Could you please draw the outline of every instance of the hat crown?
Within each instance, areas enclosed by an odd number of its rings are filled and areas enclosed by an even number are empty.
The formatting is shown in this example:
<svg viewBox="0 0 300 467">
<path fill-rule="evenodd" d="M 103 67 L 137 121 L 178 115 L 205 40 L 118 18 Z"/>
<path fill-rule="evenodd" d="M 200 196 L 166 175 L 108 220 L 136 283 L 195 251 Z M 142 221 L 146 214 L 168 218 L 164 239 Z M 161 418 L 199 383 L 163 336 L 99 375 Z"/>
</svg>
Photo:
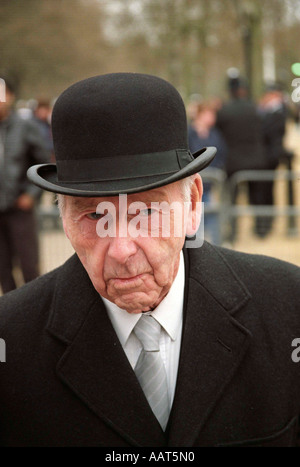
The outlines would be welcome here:
<svg viewBox="0 0 300 467">
<path fill-rule="evenodd" d="M 114 73 L 89 78 L 74 84 L 61 94 L 57 100 L 53 110 L 52 121 L 55 154 L 57 160 L 76 160 L 114 157 L 118 156 L 156 153 L 176 149 L 187 149 L 187 123 L 184 103 L 178 91 L 168 82 L 160 78 L 154 76 L 135 73 Z"/>
<path fill-rule="evenodd" d="M 192 155 L 188 148 L 187 123 L 184 103 L 178 91 L 167 81 L 155 76 L 135 73 L 114 73 L 89 78 L 74 84 L 65 90 L 56 101 L 52 116 L 52 127 L 56 164 L 42 164 L 31 167 L 28 172 L 29 179 L 39 186 L 53 192 L 76 196 L 114 196 L 120 193 L 137 193 L 173 183 L 205 168 L 214 157 L 215 148 L 203 148 Z"/>
</svg>

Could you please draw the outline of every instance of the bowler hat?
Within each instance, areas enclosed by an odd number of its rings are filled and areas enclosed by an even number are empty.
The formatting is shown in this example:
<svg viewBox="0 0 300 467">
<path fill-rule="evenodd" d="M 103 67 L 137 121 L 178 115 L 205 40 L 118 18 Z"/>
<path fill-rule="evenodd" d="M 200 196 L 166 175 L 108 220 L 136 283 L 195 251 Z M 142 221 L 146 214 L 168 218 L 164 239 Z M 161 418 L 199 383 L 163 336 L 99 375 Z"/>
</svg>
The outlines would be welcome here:
<svg viewBox="0 0 300 467">
<path fill-rule="evenodd" d="M 188 149 L 187 134 L 187 123 L 184 103 L 177 90 L 168 82 L 158 77 L 136 73 L 113 73 L 89 78 L 74 84 L 65 90 L 56 101 L 52 116 L 52 127 L 56 164 L 44 164 L 31 167 L 28 172 L 29 179 L 39 186 L 49 191 L 75 196 L 112 196 L 121 193 L 134 193 L 148 190 L 174 182 L 204 169 L 212 160 L 216 152 L 216 148 L 204 148 L 192 155 Z"/>
</svg>

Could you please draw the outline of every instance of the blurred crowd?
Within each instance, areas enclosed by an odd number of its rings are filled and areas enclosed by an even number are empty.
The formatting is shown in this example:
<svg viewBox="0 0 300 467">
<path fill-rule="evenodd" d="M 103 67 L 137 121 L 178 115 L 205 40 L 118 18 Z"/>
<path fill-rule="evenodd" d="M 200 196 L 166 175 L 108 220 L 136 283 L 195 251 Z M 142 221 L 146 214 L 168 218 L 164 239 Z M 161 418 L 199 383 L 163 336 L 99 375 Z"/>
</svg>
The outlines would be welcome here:
<svg viewBox="0 0 300 467">
<path fill-rule="evenodd" d="M 207 101 L 202 99 L 200 95 L 194 95 L 187 108 L 189 120 L 189 145 L 192 153 L 204 146 L 215 146 L 218 152 L 211 166 L 223 170 L 226 177 L 230 204 L 235 205 L 238 193 L 237 185 L 233 185 L 233 189 L 229 189 L 232 178 L 237 172 L 250 170 L 258 172 L 263 170 L 275 171 L 281 162 L 290 168 L 293 154 L 285 148 L 284 143 L 287 119 L 297 115 L 291 107 L 285 94 L 279 85 L 274 84 L 267 86 L 259 101 L 255 102 L 250 98 L 247 81 L 237 76 L 228 78 L 228 99 L 224 101 L 214 98 Z M 261 181 L 249 180 L 247 188 L 249 204 L 256 206 L 272 206 L 274 202 L 274 180 Z M 254 234 L 261 238 L 266 237 L 271 231 L 274 218 L 270 211 L 270 215 L 257 215 L 254 224 Z M 217 243 L 219 236 L 220 225 L 217 221 L 217 215 L 210 213 L 205 216 L 205 226 L 206 234 L 213 243 Z M 237 236 L 237 217 L 233 216 L 226 227 L 225 242 L 230 245 L 234 244 Z M 204 185 L 204 201 L 207 207 L 212 201 L 211 183 Z"/>
</svg>

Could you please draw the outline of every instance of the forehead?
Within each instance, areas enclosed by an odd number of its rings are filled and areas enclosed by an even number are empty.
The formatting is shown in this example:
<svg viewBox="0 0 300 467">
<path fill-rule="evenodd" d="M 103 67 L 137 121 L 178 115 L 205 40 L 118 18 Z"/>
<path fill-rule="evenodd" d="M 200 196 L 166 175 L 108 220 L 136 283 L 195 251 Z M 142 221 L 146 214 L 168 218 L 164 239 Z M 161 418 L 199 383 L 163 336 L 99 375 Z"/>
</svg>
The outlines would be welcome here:
<svg viewBox="0 0 300 467">
<path fill-rule="evenodd" d="M 146 203 L 167 201 L 171 201 L 175 195 L 180 193 L 179 186 L 178 182 L 172 184 L 161 187 L 157 189 L 147 191 L 133 194 L 127 194 L 127 203 L 140 202 Z M 95 207 L 101 202 L 110 202 L 118 206 L 119 196 L 105 197 L 75 197 L 67 196 L 68 201 L 67 203 L 73 210 L 82 210 L 90 208 Z"/>
</svg>

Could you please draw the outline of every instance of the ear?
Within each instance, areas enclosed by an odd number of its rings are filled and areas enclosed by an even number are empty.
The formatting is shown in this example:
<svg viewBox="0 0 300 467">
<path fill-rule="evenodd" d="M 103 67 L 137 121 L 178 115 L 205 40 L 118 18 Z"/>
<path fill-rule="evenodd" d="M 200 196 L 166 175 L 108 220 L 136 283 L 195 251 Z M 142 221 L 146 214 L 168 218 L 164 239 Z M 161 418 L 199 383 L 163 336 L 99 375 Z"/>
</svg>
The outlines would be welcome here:
<svg viewBox="0 0 300 467">
<path fill-rule="evenodd" d="M 190 206 L 187 219 L 186 232 L 186 236 L 194 236 L 199 228 L 201 220 L 202 204 L 201 202 L 202 200 L 203 189 L 202 180 L 198 172 L 195 176 L 193 184 L 191 188 L 191 193 Z"/>
<path fill-rule="evenodd" d="M 65 195 L 58 194 L 57 197 L 57 201 L 59 209 L 61 219 L 62 219 L 63 228 L 66 235 L 68 239 L 70 239 L 69 234 L 68 224 L 67 220 L 68 212 L 67 206 L 69 197 Z"/>
</svg>

